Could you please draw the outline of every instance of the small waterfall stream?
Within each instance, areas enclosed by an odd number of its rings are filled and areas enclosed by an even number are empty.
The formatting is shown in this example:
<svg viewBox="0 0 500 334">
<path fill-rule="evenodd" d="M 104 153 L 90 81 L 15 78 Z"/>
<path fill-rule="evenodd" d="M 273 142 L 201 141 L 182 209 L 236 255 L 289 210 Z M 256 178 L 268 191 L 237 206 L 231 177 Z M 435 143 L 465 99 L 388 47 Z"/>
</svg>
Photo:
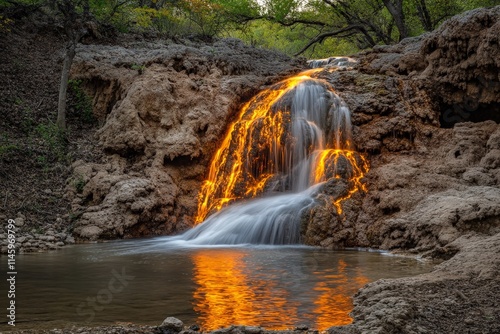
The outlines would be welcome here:
<svg viewBox="0 0 500 334">
<path fill-rule="evenodd" d="M 350 110 L 328 82 L 314 77 L 321 69 L 312 69 L 278 83 L 256 95 L 241 109 L 238 119 L 230 125 L 228 133 L 214 157 L 210 167 L 209 175 L 200 192 L 198 212 L 196 220 L 200 224 L 180 237 L 191 244 L 207 245 L 222 244 L 300 244 L 300 229 L 304 213 L 315 204 L 315 198 L 322 190 L 323 185 L 333 182 L 347 182 L 349 190 L 343 194 L 333 194 L 332 199 L 338 214 L 342 213 L 341 202 L 360 190 L 366 190 L 360 180 L 369 167 L 362 156 L 353 151 L 351 136 L 352 129 Z"/>
</svg>

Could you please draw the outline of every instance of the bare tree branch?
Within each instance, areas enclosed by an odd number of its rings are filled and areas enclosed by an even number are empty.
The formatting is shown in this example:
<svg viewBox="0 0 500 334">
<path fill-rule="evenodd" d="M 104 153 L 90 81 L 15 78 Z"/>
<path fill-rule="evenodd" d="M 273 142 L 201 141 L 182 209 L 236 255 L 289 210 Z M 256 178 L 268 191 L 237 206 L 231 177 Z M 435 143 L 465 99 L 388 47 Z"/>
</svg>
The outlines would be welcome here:
<svg viewBox="0 0 500 334">
<path fill-rule="evenodd" d="M 293 56 L 299 56 L 314 44 L 323 42 L 325 38 L 332 37 L 347 37 L 351 36 L 364 29 L 362 26 L 358 25 L 353 25 L 342 29 L 335 31 L 326 32 L 319 35 L 313 39 L 297 53 Z"/>
</svg>

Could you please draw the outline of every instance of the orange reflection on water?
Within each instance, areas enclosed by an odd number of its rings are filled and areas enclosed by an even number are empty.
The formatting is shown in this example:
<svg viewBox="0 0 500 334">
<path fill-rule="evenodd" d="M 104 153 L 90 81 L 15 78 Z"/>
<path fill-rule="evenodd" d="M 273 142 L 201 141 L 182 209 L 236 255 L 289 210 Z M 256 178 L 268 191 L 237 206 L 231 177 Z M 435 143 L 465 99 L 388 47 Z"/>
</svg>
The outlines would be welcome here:
<svg viewBox="0 0 500 334">
<path fill-rule="evenodd" d="M 351 295 L 355 292 L 352 290 L 357 290 L 369 282 L 369 279 L 358 272 L 355 277 L 349 277 L 346 271 L 347 264 L 342 260 L 338 260 L 337 273 L 333 275 L 325 275 L 326 280 L 320 282 L 315 286 L 314 290 L 320 293 L 319 297 L 313 302 L 316 306 L 314 313 L 317 317 L 315 322 L 317 329 L 324 330 L 330 327 L 346 325 L 351 323 L 352 319 L 349 315 L 353 308 Z M 349 289 L 345 288 L 350 285 Z"/>
<path fill-rule="evenodd" d="M 258 326 L 267 321 L 284 324 L 271 327 L 269 329 L 285 329 L 287 324 L 291 324 L 296 317 L 297 306 L 287 300 L 287 291 L 277 286 L 275 281 L 266 280 L 250 279 L 246 273 L 245 254 L 234 250 L 217 250 L 194 254 L 193 261 L 195 266 L 194 281 L 198 286 L 194 294 L 194 310 L 200 314 L 199 319 L 203 330 L 212 330 L 234 324 L 241 324 Z"/>
<path fill-rule="evenodd" d="M 332 326 L 345 325 L 351 323 L 350 313 L 353 307 L 351 296 L 370 280 L 357 271 L 355 272 L 346 270 L 347 264 L 340 259 L 335 268 L 311 272 L 312 281 L 280 286 L 280 278 L 267 273 L 267 269 L 246 260 L 247 254 L 239 250 L 227 250 L 207 250 L 193 255 L 194 271 L 194 281 L 197 285 L 194 295 L 194 309 L 199 315 L 198 322 L 204 330 L 212 330 L 233 325 L 263 326 L 271 330 L 292 328 L 296 325 L 305 323 L 319 330 L 324 330 Z M 299 279 L 293 272 L 295 268 L 290 268 L 290 272 L 283 275 L 289 280 Z"/>
</svg>

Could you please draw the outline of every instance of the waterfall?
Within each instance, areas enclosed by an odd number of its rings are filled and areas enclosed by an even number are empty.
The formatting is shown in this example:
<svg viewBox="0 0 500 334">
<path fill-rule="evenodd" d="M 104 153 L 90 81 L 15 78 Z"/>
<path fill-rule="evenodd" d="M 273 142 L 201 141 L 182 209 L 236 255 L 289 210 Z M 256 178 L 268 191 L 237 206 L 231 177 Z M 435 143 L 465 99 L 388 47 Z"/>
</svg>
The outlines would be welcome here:
<svg viewBox="0 0 500 334">
<path fill-rule="evenodd" d="M 353 151 L 351 135 L 352 131 L 350 112 L 347 106 L 327 81 L 313 77 L 322 69 L 314 69 L 285 80 L 262 91 L 243 106 L 236 121 L 229 126 L 228 132 L 210 165 L 209 175 L 200 192 L 196 222 L 200 224 L 180 237 L 192 244 L 300 244 L 300 229 L 304 215 L 316 202 L 316 196 L 322 192 L 322 185 L 342 181 L 349 183 L 349 191 L 344 194 L 330 194 L 338 215 L 342 213 L 341 203 L 355 192 L 365 189 L 361 180 L 368 167 L 363 157 Z"/>
<path fill-rule="evenodd" d="M 358 62 L 354 59 L 349 57 L 330 57 L 328 58 L 320 59 L 316 59 L 308 61 L 309 67 L 314 68 L 319 68 L 327 66 L 327 65 L 339 67 L 345 67 L 350 66 Z"/>
</svg>

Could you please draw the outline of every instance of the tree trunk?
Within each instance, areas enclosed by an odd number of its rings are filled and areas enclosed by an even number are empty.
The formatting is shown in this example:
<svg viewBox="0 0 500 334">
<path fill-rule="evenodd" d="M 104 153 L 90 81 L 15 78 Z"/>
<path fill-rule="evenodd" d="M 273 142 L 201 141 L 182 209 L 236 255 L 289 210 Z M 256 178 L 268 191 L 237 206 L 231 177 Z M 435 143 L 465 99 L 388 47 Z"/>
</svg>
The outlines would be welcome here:
<svg viewBox="0 0 500 334">
<path fill-rule="evenodd" d="M 428 10 L 426 5 L 425 0 L 418 0 L 416 6 L 417 4 L 417 9 L 419 18 L 423 26 L 426 31 L 431 31 L 433 30 L 433 26 L 429 11 Z"/>
<path fill-rule="evenodd" d="M 70 70 L 75 54 L 76 43 L 70 41 L 67 46 L 64 59 L 59 92 L 58 111 L 56 125 L 61 130 L 66 130 L 66 106 L 67 90 Z"/>
<path fill-rule="evenodd" d="M 408 37 L 408 30 L 406 25 L 405 18 L 403 10 L 403 0 L 383 0 L 383 2 L 393 18 L 395 22 L 395 24 L 398 29 L 400 37 L 399 40 L 401 40 Z"/>
</svg>

